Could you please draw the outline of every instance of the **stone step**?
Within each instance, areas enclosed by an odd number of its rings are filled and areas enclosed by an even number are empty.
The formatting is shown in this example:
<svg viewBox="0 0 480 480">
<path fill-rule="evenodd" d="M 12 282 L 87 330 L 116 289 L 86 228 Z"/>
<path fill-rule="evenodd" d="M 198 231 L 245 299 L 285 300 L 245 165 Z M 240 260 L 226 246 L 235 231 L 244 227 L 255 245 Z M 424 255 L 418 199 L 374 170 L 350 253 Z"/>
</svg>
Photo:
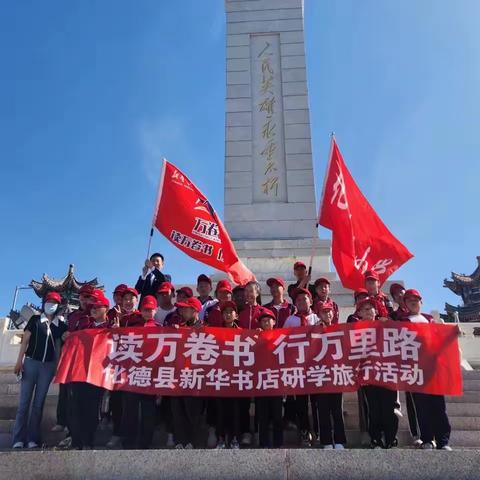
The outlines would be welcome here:
<svg viewBox="0 0 480 480">
<path fill-rule="evenodd" d="M 21 382 L 17 382 L 13 384 L 8 383 L 0 384 L 0 403 L 1 401 L 1 397 L 5 395 L 19 395 L 21 387 Z M 58 384 L 51 384 L 47 395 L 58 395 L 59 388 Z"/>
<path fill-rule="evenodd" d="M 464 392 L 471 391 L 480 391 L 480 379 L 478 380 L 464 380 L 463 382 L 463 386 Z"/>
<path fill-rule="evenodd" d="M 462 375 L 464 380 L 480 380 L 480 369 L 476 370 L 462 370 Z"/>
</svg>

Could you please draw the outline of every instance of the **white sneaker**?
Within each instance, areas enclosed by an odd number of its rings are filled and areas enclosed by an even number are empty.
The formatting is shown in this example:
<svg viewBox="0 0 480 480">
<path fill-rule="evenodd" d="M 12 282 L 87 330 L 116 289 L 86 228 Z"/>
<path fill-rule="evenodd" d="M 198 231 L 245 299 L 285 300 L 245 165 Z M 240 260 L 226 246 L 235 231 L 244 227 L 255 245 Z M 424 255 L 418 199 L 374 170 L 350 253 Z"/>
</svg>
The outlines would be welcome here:
<svg viewBox="0 0 480 480">
<path fill-rule="evenodd" d="M 14 449 L 20 449 L 24 448 L 24 443 L 20 441 L 15 443 L 14 443 L 12 447 Z"/>
<path fill-rule="evenodd" d="M 58 443 L 58 447 L 61 448 L 70 448 L 72 443 L 72 439 L 69 435 L 69 437 L 67 437 Z"/>
<path fill-rule="evenodd" d="M 335 444 L 334 447 L 334 449 L 340 450 L 344 450 L 345 448 L 343 444 Z"/>
<path fill-rule="evenodd" d="M 434 446 L 432 442 L 427 442 L 423 443 L 421 448 L 425 450 L 433 450 L 434 448 Z"/>
<path fill-rule="evenodd" d="M 175 445 L 173 433 L 168 433 L 167 436 L 166 447 L 169 448 L 176 448 L 176 443 Z"/>
<path fill-rule="evenodd" d="M 30 441 L 29 440 L 27 447 L 28 448 L 30 449 L 39 448 L 38 444 L 36 442 Z"/>
<path fill-rule="evenodd" d="M 394 409 L 394 413 L 399 419 L 403 418 L 403 414 L 400 409 L 401 408 L 396 408 Z"/>
<path fill-rule="evenodd" d="M 233 449 L 240 449 L 240 445 L 236 437 L 233 437 L 233 438 L 230 443 L 230 448 Z"/>
<path fill-rule="evenodd" d="M 423 444 L 422 440 L 418 437 L 414 437 L 413 446 L 416 448 L 421 448 L 422 444 Z"/>
<path fill-rule="evenodd" d="M 445 445 L 439 449 L 447 451 L 452 451 L 452 449 L 449 445 Z"/>
<path fill-rule="evenodd" d="M 60 432 L 64 431 L 64 429 L 65 427 L 59 424 L 57 424 L 52 427 L 51 432 Z"/>
<path fill-rule="evenodd" d="M 184 446 L 181 444 L 177 444 L 176 446 L 175 444 L 175 449 L 184 449 Z"/>
<path fill-rule="evenodd" d="M 329 450 L 334 449 L 333 445 L 327 444 L 329 445 L 324 445 L 323 448 L 325 450 Z"/>
<path fill-rule="evenodd" d="M 116 448 L 121 446 L 121 438 L 120 436 L 112 435 L 110 439 L 106 444 L 105 446 L 108 448 Z"/>
<path fill-rule="evenodd" d="M 217 444 L 217 438 L 216 434 L 215 429 L 214 427 L 209 427 L 209 431 L 207 441 L 207 448 L 215 448 Z"/>
<path fill-rule="evenodd" d="M 216 446 L 216 449 L 226 449 L 226 445 L 224 440 L 219 440 Z"/>
<path fill-rule="evenodd" d="M 252 442 L 252 437 L 251 433 L 247 432 L 243 434 L 242 433 L 241 441 L 242 442 L 240 442 L 242 446 L 251 446 Z"/>
<path fill-rule="evenodd" d="M 184 448 L 185 449 L 192 449 L 194 448 L 192 444 L 191 443 L 187 443 Z"/>
</svg>

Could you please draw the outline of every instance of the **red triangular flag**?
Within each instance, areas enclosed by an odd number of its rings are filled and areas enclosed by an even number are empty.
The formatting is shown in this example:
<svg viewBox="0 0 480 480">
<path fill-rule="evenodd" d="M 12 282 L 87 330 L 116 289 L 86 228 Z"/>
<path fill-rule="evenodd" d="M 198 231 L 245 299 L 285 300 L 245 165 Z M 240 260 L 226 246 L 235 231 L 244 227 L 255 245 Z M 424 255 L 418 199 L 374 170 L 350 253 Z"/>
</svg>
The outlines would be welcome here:
<svg viewBox="0 0 480 480">
<path fill-rule="evenodd" d="M 233 244 L 224 226 L 206 197 L 178 168 L 165 160 L 162 171 L 157 203 L 152 224 L 172 243 L 178 248 L 191 257 L 212 267 L 226 272 L 235 283 L 244 284 L 251 280 L 255 280 L 255 276 L 251 272 L 238 257 Z"/>
<path fill-rule="evenodd" d="M 356 184 L 345 164 L 335 139 L 332 139 L 332 148 L 324 184 L 318 223 L 328 229 L 332 230 L 332 255 L 334 264 L 341 281 L 344 287 L 354 289 L 364 287 L 364 273 L 368 270 L 373 270 L 379 275 L 381 284 L 396 270 L 413 256 L 403 244 L 393 236 L 363 195 Z"/>
</svg>

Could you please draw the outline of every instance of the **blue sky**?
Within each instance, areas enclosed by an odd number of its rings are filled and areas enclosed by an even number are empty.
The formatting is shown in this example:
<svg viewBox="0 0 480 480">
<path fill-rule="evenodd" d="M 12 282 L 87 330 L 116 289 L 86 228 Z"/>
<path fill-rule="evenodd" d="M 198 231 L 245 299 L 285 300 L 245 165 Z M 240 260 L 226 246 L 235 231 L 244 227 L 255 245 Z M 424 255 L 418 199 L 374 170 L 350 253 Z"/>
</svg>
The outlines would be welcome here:
<svg viewBox="0 0 480 480">
<path fill-rule="evenodd" d="M 4 2 L 0 19 L 0 98 L 1 224 L 0 317 L 9 311 L 15 285 L 23 285 L 45 273 L 62 277 L 73 262 L 81 281 L 98 276 L 109 292 L 117 282 L 134 283 L 144 259 L 161 158 L 163 154 L 187 173 L 222 215 L 223 193 L 225 64 L 223 0 L 186 0 L 182 2 L 109 0 L 93 1 Z M 470 273 L 475 267 L 480 229 L 478 214 L 480 75 L 480 3 L 474 0 L 385 0 L 305 0 L 306 45 L 316 183 L 320 192 L 329 147 L 329 132 L 334 130 L 348 166 L 365 195 L 396 236 L 416 255 L 393 276 L 423 291 L 426 309 L 441 309 L 445 301 L 456 304 L 459 299 L 441 286 L 451 270 Z M 181 254 L 156 232 L 152 249 L 166 253 L 168 271 L 177 283 L 188 282 L 209 269 Z M 36 299 L 24 292 L 19 302 Z"/>
</svg>

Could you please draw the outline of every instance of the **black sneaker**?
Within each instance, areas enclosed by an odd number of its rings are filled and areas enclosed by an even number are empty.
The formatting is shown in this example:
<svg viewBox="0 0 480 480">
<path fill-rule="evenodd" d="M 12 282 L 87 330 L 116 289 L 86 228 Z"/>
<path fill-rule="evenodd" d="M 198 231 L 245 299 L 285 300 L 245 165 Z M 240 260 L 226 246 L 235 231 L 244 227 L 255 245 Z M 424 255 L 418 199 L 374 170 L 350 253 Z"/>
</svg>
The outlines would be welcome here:
<svg viewBox="0 0 480 480">
<path fill-rule="evenodd" d="M 312 437 L 311 433 L 308 431 L 302 431 L 301 433 L 300 446 L 304 448 L 312 447 L 311 446 L 313 437 L 312 439 Z"/>
<path fill-rule="evenodd" d="M 372 440 L 371 445 L 370 443 L 370 448 L 373 449 L 379 449 L 384 448 L 383 442 L 380 440 Z"/>
</svg>

